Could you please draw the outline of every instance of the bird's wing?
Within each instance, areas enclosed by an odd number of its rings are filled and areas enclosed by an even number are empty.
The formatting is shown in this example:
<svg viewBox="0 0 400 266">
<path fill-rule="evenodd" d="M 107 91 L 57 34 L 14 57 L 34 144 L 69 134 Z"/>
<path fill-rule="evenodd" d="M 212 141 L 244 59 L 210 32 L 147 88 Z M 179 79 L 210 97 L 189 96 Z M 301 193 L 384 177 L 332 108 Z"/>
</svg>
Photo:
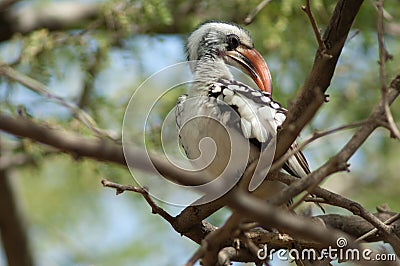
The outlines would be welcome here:
<svg viewBox="0 0 400 266">
<path fill-rule="evenodd" d="M 240 118 L 240 127 L 242 134 L 254 144 L 261 144 L 270 140 L 271 134 L 275 135 L 278 127 L 283 123 L 286 117 L 287 110 L 278 103 L 273 101 L 269 93 L 256 90 L 240 82 L 229 80 L 221 80 L 210 85 L 209 96 L 214 97 L 232 107 L 238 114 Z M 286 161 L 283 167 L 288 173 L 299 178 L 307 176 L 310 172 L 309 166 L 302 152 L 297 152 Z M 298 146 L 296 142 L 289 148 L 292 150 Z M 270 127 L 265 127 L 267 122 Z"/>
<path fill-rule="evenodd" d="M 236 81 L 228 80 L 219 80 L 219 82 L 212 83 L 209 88 L 208 96 L 213 97 L 220 101 L 219 104 L 231 107 L 230 109 L 235 111 L 240 119 L 240 126 L 243 136 L 249 139 L 263 143 L 270 139 L 270 134 L 275 134 L 278 126 L 285 118 L 284 112 L 287 111 L 278 104 L 278 103 L 272 100 L 270 94 L 259 90 L 255 90 L 244 84 Z"/>
</svg>

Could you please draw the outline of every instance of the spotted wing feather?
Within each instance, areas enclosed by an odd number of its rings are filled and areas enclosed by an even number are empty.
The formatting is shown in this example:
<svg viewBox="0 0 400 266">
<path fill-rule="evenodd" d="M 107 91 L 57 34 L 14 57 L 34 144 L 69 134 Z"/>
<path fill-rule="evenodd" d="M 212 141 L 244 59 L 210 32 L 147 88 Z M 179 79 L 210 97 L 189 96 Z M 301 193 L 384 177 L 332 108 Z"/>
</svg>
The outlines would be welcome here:
<svg viewBox="0 0 400 266">
<path fill-rule="evenodd" d="M 287 110 L 278 103 L 273 101 L 269 93 L 256 90 L 240 82 L 228 80 L 221 80 L 210 85 L 209 90 L 209 96 L 217 98 L 230 106 L 238 113 L 241 120 L 239 126 L 244 137 L 248 138 L 253 143 L 258 143 L 261 147 L 261 143 L 265 143 L 269 139 L 270 133 L 275 134 L 278 126 L 282 125 L 286 117 Z M 298 152 L 289 158 L 282 168 L 290 174 L 300 178 L 310 174 L 309 166 L 302 152 Z M 290 148 L 291 151 L 297 147 L 296 142 Z M 265 122 L 270 125 L 269 130 L 265 126 Z M 268 132 L 272 129 L 275 132 Z"/>
</svg>

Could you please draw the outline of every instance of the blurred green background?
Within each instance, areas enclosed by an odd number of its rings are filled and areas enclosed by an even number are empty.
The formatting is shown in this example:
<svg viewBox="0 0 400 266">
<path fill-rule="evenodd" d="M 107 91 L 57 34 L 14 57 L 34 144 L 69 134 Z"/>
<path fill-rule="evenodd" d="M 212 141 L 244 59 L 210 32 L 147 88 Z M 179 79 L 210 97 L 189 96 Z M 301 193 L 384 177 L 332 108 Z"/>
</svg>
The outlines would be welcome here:
<svg viewBox="0 0 400 266">
<path fill-rule="evenodd" d="M 185 60 L 185 38 L 201 22 L 212 19 L 241 23 L 245 17 L 260 2 L 251 0 L 206 1 L 158 0 L 143 1 L 111 0 L 54 1 L 49 0 L 13 1 L 8 6 L 4 0 L 0 2 L 0 59 L 22 72 L 46 84 L 51 92 L 79 105 L 95 118 L 101 128 L 120 139 L 124 112 L 132 93 L 147 77 L 163 68 Z M 198 246 L 176 233 L 166 222 L 154 215 L 139 194 L 127 193 L 116 196 L 113 190 L 102 188 L 100 180 L 104 178 L 126 184 L 136 184 L 128 169 L 107 163 L 74 158 L 28 140 L 23 140 L 0 132 L 2 158 L 22 154 L 30 158 L 29 162 L 4 169 L 11 181 L 24 217 L 31 247 L 36 265 L 183 265 Z M 323 130 L 365 119 L 380 96 L 378 53 L 376 30 L 376 10 L 373 1 L 365 1 L 358 15 L 344 49 L 329 90 L 330 102 L 324 105 L 310 125 L 302 132 L 302 139 L 306 138 L 316 130 Z M 256 47 L 264 56 L 271 70 L 274 88 L 274 99 L 288 107 L 312 66 L 317 44 L 310 23 L 301 8 L 305 1 L 283 0 L 272 2 L 260 12 L 253 23 L 246 27 L 252 34 Z M 359 202 L 372 211 L 380 204 L 387 203 L 393 211 L 399 211 L 400 176 L 400 143 L 390 138 L 387 130 L 378 129 L 350 161 L 350 173 L 338 173 L 328 179 L 323 186 Z M 35 120 L 90 136 L 90 132 L 72 117 L 70 111 L 51 100 L 35 94 L 18 84 L 0 77 L 0 110 L 11 114 L 24 113 Z M 397 1 L 385 1 L 385 38 L 387 50 L 395 57 L 387 65 L 387 82 L 400 72 L 399 44 L 400 28 L 400 7 Z M 315 169 L 335 154 L 351 136 L 354 130 L 347 130 L 316 141 L 304 150 L 312 169 Z M 312 0 L 312 10 L 320 27 L 324 31 L 337 1 Z M 163 99 L 165 103 L 157 114 L 160 122 L 175 103 L 177 95 L 170 94 Z M 153 138 L 148 140 L 150 146 L 158 147 L 158 124 L 148 131 Z M 210 219 L 218 226 L 227 215 L 228 211 L 221 211 Z M 396 101 L 391 109 L 396 121 L 400 121 L 400 102 Z M 173 214 L 178 214 L 181 208 L 159 203 Z M 6 265 L 4 252 L 0 251 L 0 265 Z M 347 213 L 342 210 L 327 207 L 328 212 Z M 286 265 L 286 262 L 274 262 L 273 265 Z"/>
</svg>

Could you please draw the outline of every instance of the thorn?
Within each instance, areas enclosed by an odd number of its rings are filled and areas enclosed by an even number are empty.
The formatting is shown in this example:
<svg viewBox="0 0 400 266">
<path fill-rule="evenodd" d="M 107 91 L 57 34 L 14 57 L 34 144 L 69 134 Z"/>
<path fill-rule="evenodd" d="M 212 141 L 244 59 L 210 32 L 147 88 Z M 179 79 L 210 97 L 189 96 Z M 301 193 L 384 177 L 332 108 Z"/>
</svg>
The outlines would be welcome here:
<svg viewBox="0 0 400 266">
<path fill-rule="evenodd" d="M 18 107 L 17 110 L 17 114 L 20 116 L 24 116 L 24 110 L 20 107 Z"/>
<path fill-rule="evenodd" d="M 350 163 L 346 163 L 345 166 L 346 173 L 347 171 L 348 173 L 351 172 L 350 167 Z"/>
<path fill-rule="evenodd" d="M 339 170 L 346 171 L 346 172 L 350 172 L 350 168 L 349 170 L 350 165 L 349 163 L 343 162 L 344 163 L 338 162 L 337 166 Z"/>
<path fill-rule="evenodd" d="M 236 250 L 240 250 L 240 240 L 238 239 L 234 239 L 234 246 Z"/>
<path fill-rule="evenodd" d="M 351 40 L 360 33 L 360 30 L 356 30 L 347 40 L 346 42 L 349 42 Z"/>
</svg>

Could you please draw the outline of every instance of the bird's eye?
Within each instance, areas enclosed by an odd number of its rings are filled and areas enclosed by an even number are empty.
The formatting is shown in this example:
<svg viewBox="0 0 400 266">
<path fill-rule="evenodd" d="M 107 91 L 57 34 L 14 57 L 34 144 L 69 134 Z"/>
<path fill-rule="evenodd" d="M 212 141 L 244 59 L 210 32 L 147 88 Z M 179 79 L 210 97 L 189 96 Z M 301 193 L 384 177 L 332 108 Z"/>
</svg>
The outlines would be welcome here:
<svg viewBox="0 0 400 266">
<path fill-rule="evenodd" d="M 227 36 L 227 41 L 228 45 L 227 50 L 232 50 L 238 47 L 240 43 L 239 37 L 238 36 L 234 34 L 231 34 Z"/>
</svg>

